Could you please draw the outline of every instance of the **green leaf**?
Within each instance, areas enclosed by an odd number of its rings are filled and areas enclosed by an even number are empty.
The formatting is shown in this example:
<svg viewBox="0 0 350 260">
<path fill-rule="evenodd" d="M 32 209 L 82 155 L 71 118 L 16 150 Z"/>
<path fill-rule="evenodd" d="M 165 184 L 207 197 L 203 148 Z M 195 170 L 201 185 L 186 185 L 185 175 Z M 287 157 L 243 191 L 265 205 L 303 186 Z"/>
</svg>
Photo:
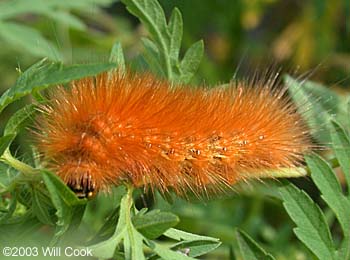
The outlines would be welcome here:
<svg viewBox="0 0 350 260">
<path fill-rule="evenodd" d="M 79 199 L 69 188 L 58 176 L 50 172 L 42 170 L 41 173 L 45 184 L 50 194 L 52 202 L 56 209 L 56 215 L 58 219 L 56 225 L 56 229 L 54 239 L 53 241 L 56 242 L 58 238 L 59 238 L 65 234 L 69 228 L 73 226 L 75 220 L 81 217 L 83 212 L 81 212 L 86 203 L 86 199 Z"/>
<path fill-rule="evenodd" d="M 190 49 L 186 53 L 184 58 L 180 63 L 179 56 L 183 31 L 183 23 L 180 11 L 176 8 L 173 10 L 168 24 L 167 24 L 164 12 L 157 0 L 122 0 L 129 12 L 139 18 L 149 31 L 153 41 L 143 39 L 143 43 L 145 48 L 145 59 L 151 66 L 153 71 L 160 72 L 160 74 L 165 76 L 171 81 L 182 83 L 188 83 L 194 73 L 198 68 L 201 59 L 203 55 L 203 42 L 200 41 L 192 45 Z"/>
<path fill-rule="evenodd" d="M 126 68 L 125 65 L 125 61 L 121 45 L 119 42 L 116 42 L 113 46 L 111 52 L 109 60 L 109 62 L 117 64 L 117 69 L 121 71 L 122 72 L 124 72 Z"/>
<path fill-rule="evenodd" d="M 4 135 L 13 134 L 17 135 L 20 130 L 27 126 L 28 121 L 31 121 L 28 119 L 32 119 L 33 116 L 36 111 L 35 109 L 35 105 L 31 104 L 22 108 L 15 113 L 8 121 L 5 127 L 4 131 Z"/>
<path fill-rule="evenodd" d="M 13 214 L 15 211 L 17 205 L 17 201 L 16 196 L 17 198 L 15 191 L 14 191 L 12 192 L 11 193 L 11 199 L 10 197 L 8 204 L 7 202 L 6 208 L 0 208 L 0 224 L 4 223 L 9 219 L 10 219 Z M 5 200 L 5 198 L 3 197 L 0 198 L 3 200 Z M 0 201 L 1 203 L 1 199 Z"/>
<path fill-rule="evenodd" d="M 350 187 L 350 159 L 349 161 L 350 155 L 350 140 L 348 135 L 344 129 L 337 121 L 333 120 L 329 123 L 331 123 L 331 131 L 330 131 L 333 149 L 341 167 L 346 179 L 348 187 Z"/>
<path fill-rule="evenodd" d="M 20 24 L 9 22 L 0 22 L 0 38 L 2 38 L 10 44 L 16 47 L 23 52 L 29 53 L 37 57 L 47 57 L 51 60 L 56 61 L 63 60 L 58 50 L 54 45 L 54 44 L 45 39 L 40 32 L 36 30 L 26 26 Z"/>
<path fill-rule="evenodd" d="M 3 139 L 2 143 L 0 140 L 0 157 L 1 156 L 2 156 L 5 151 L 11 144 L 14 139 L 20 130 L 24 128 L 27 124 L 29 120 L 28 120 L 35 112 L 35 106 L 33 105 L 28 105 L 23 108 L 17 111 L 8 121 L 5 127 L 4 132 L 4 136 L 0 139 Z"/>
<path fill-rule="evenodd" d="M 109 6 L 114 0 L 73 0 L 75 1 L 67 0 L 49 0 L 51 1 L 43 0 L 30 0 L 32 1 L 24 0 L 15 0 L 17 1 L 10 0 L 4 1 L 4 0 L 0 2 L 0 19 L 2 20 L 10 18 L 19 15 L 31 13 L 38 14 L 42 14 L 48 11 L 58 10 L 58 8 L 65 9 L 65 10 L 70 9 L 85 10 L 91 12 L 91 8 L 95 8 L 97 6 Z"/>
<path fill-rule="evenodd" d="M 350 232 L 349 234 L 350 226 L 350 202 L 349 198 L 344 195 L 341 187 L 339 183 L 337 178 L 331 168 L 326 161 L 316 154 L 312 154 L 305 157 L 308 165 L 311 171 L 311 177 L 322 194 L 321 196 L 322 198 L 334 212 L 342 228 L 344 237 L 338 253 L 340 259 L 348 259 L 350 255 L 350 246 L 348 241 L 350 241 Z M 337 133 L 332 133 L 333 136 Z"/>
<path fill-rule="evenodd" d="M 137 215 L 133 217 L 132 221 L 135 228 L 142 234 L 147 238 L 154 239 L 162 235 L 165 231 L 174 226 L 179 222 L 179 218 L 175 215 L 171 213 L 167 212 L 161 212 L 158 210 L 154 210 L 143 215 Z"/>
<path fill-rule="evenodd" d="M 67 12 L 54 10 L 46 11 L 44 14 L 60 23 L 65 24 L 77 30 L 81 30 L 82 31 L 86 30 L 86 26 L 80 19 L 73 15 Z"/>
<path fill-rule="evenodd" d="M 7 135 L 0 137 L 0 156 L 2 156 L 5 151 L 9 146 L 15 137 L 15 134 L 10 134 L 8 135 Z"/>
<path fill-rule="evenodd" d="M 172 246 L 171 247 L 172 250 L 184 252 L 188 252 L 188 256 L 193 257 L 197 257 L 208 253 L 214 250 L 220 246 L 221 242 L 217 241 L 203 240 L 195 240 L 193 241 L 183 241 L 176 244 Z"/>
<path fill-rule="evenodd" d="M 18 173 L 18 171 L 3 162 L 0 161 L 0 193 L 5 191 L 10 184 L 16 176 Z"/>
<path fill-rule="evenodd" d="M 128 11 L 140 19 L 143 24 L 147 27 L 151 34 L 155 39 L 155 40 L 160 46 L 165 53 L 168 53 L 167 49 L 169 45 L 169 33 L 167 29 L 166 21 L 164 12 L 158 1 L 154 0 L 121 0 L 127 6 Z"/>
<path fill-rule="evenodd" d="M 181 14 L 179 10 L 180 9 L 174 8 L 170 17 L 168 26 L 170 37 L 169 54 L 171 61 L 172 59 L 172 64 L 176 64 L 178 63 L 179 53 L 180 51 L 183 32 L 183 23 Z"/>
<path fill-rule="evenodd" d="M 329 129 L 326 128 L 325 122 L 329 122 L 332 117 L 331 115 L 336 113 L 340 102 L 339 97 L 335 93 L 323 86 L 309 81 L 304 82 L 300 82 L 296 80 L 289 76 L 286 76 L 284 79 L 293 100 L 297 105 L 299 110 L 311 129 L 316 132 L 312 132 L 313 136 L 322 143 L 329 143 L 330 141 Z"/>
<path fill-rule="evenodd" d="M 117 245 L 124 239 L 127 234 L 127 221 L 128 221 L 127 217 L 129 216 L 130 206 L 130 198 L 130 194 L 125 194 L 127 195 L 124 195 L 121 201 L 120 208 L 119 219 L 117 224 L 115 230 L 114 234 L 108 239 L 99 243 L 93 245 L 88 247 L 92 250 L 94 256 L 96 257 L 108 259 L 108 258 L 112 258 L 116 249 Z"/>
<path fill-rule="evenodd" d="M 170 260 L 195 260 L 195 258 L 190 257 L 180 252 L 173 251 L 167 247 L 151 241 L 148 241 L 148 244 L 151 249 L 153 249 L 153 251 L 163 259 Z"/>
<path fill-rule="evenodd" d="M 300 190 L 292 184 L 288 183 L 279 188 L 279 191 L 283 199 L 283 204 L 291 219 L 295 222 L 297 226 L 294 230 L 297 237 L 320 259 L 330 260 L 335 259 L 334 254 L 335 250 L 328 226 L 324 215 L 318 205 L 314 203 L 310 197 L 304 191 Z"/>
<path fill-rule="evenodd" d="M 186 52 L 184 57 L 180 64 L 180 69 L 181 73 L 180 80 L 181 82 L 188 83 L 193 76 L 194 74 L 197 70 L 203 56 L 204 48 L 204 44 L 202 40 L 200 40 L 192 45 Z"/>
<path fill-rule="evenodd" d="M 130 219 L 128 220 L 127 229 L 127 236 L 124 237 L 124 241 L 125 259 L 128 260 L 144 260 L 145 258 L 143 251 L 143 237 L 133 226 Z"/>
<path fill-rule="evenodd" d="M 118 222 L 119 217 L 120 205 L 122 197 L 124 196 L 126 192 L 124 186 L 120 186 L 116 187 L 112 187 L 108 193 L 99 192 L 93 200 L 89 201 L 84 216 L 84 223 L 90 226 L 95 230 L 99 227 L 99 231 L 95 233 L 94 238 L 90 239 L 88 244 L 95 244 L 102 241 L 106 240 L 114 234 L 116 226 Z M 102 224 L 98 221 L 96 219 L 104 220 L 102 226 L 97 224 Z"/>
<path fill-rule="evenodd" d="M 113 210 L 109 216 L 107 218 L 102 226 L 99 230 L 94 237 L 94 238 L 89 241 L 89 244 L 96 244 L 101 241 L 106 240 L 110 237 L 112 236 L 115 231 L 115 227 L 116 227 L 118 222 L 119 216 L 120 207 L 119 206 L 114 210 Z"/>
<path fill-rule="evenodd" d="M 115 233 L 111 238 L 107 240 L 91 246 L 89 247 L 92 251 L 93 255 L 100 258 L 107 259 L 112 258 L 116 249 L 117 246 L 122 240 L 125 236 L 126 232 L 126 228 L 125 227 L 119 230 L 118 229 L 118 233 Z"/>
<path fill-rule="evenodd" d="M 236 260 L 236 257 L 234 253 L 234 248 L 231 244 L 229 251 L 229 260 Z"/>
<path fill-rule="evenodd" d="M 143 251 L 143 236 L 136 230 L 131 221 L 131 209 L 133 202 L 132 193 L 132 189 L 129 189 L 127 193 L 123 197 L 120 206 L 120 210 L 119 219 L 114 233 L 112 237 L 107 240 L 94 245 L 90 246 L 94 256 L 101 258 L 113 258 L 117 246 L 123 239 L 124 247 L 124 255 L 126 260 L 133 259 L 141 260 L 145 259 Z"/>
<path fill-rule="evenodd" d="M 259 260 L 268 259 L 270 260 L 275 259 L 272 255 L 268 253 L 257 243 L 247 234 L 243 231 L 241 230 L 237 230 L 236 232 L 236 236 L 239 246 L 240 252 L 244 260 Z"/>
<path fill-rule="evenodd" d="M 50 225 L 54 225 L 50 212 L 52 209 L 52 205 L 50 202 L 50 198 L 45 195 L 38 189 L 33 189 L 32 192 L 32 210 L 34 214 L 39 220 L 41 222 L 44 224 Z"/>
<path fill-rule="evenodd" d="M 92 76 L 115 67 L 115 63 L 107 63 L 65 66 L 61 63 L 55 62 L 48 62 L 44 59 L 39 62 L 31 66 L 30 68 L 20 75 L 14 86 L 6 91 L 0 98 L 0 112 L 9 104 L 35 91 L 42 90 L 51 85 L 62 84 L 66 83 L 70 81 L 89 76 Z"/>
<path fill-rule="evenodd" d="M 158 1 L 154 0 L 121 0 L 127 7 L 128 11 L 140 19 L 142 23 L 146 26 L 156 43 L 160 51 L 161 55 L 161 64 L 166 72 L 165 75 L 170 79 L 172 79 L 172 74 L 171 65 L 169 57 L 169 51 L 170 39 L 169 32 L 167 26 L 164 12 Z"/>
<path fill-rule="evenodd" d="M 315 154 L 312 154 L 305 157 L 307 164 L 311 171 L 311 176 L 317 187 L 318 187 L 322 194 L 321 196 L 323 199 L 333 211 L 335 213 L 344 233 L 345 238 L 348 239 L 349 238 L 350 226 L 349 218 L 350 214 L 350 202 L 348 198 L 346 198 L 342 191 L 342 189 L 331 167 L 319 156 Z"/>
<path fill-rule="evenodd" d="M 188 254 L 188 256 L 192 257 L 196 257 L 207 253 L 215 249 L 221 245 L 220 239 L 190 233 L 172 228 L 169 228 L 163 235 L 172 239 L 176 240 L 181 242 L 172 245 L 170 249 L 174 254 L 174 250 L 178 251 L 178 250 Z M 158 259 L 157 257 L 153 257 L 150 259 Z"/>
<path fill-rule="evenodd" d="M 160 60 L 160 54 L 157 46 L 150 40 L 146 38 L 141 38 L 141 40 L 145 49 L 144 56 L 145 59 L 150 66 L 152 71 L 157 74 L 162 75 L 160 76 L 165 76 L 165 74 L 161 65 Z"/>
<path fill-rule="evenodd" d="M 219 242 L 219 239 L 211 237 L 198 235 L 183 231 L 172 228 L 171 228 L 165 232 L 164 235 L 175 240 L 181 241 L 179 240 L 194 241 L 210 241 Z"/>
</svg>

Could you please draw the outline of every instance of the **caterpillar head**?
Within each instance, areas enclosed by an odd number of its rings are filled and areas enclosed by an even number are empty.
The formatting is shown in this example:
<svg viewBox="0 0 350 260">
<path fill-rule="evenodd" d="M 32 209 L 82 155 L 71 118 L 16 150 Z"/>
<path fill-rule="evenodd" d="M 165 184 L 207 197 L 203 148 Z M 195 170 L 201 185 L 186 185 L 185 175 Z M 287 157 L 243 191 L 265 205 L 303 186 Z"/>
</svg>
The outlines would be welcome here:
<svg viewBox="0 0 350 260">
<path fill-rule="evenodd" d="M 78 164 L 70 162 L 66 162 L 56 166 L 56 172 L 62 179 L 71 190 L 76 194 L 78 198 L 87 198 L 89 199 L 94 197 L 98 193 L 100 186 L 95 175 L 98 169 L 96 169 L 95 165 L 91 163 L 78 163 Z"/>
<path fill-rule="evenodd" d="M 85 173 L 81 179 L 73 179 L 69 182 L 67 184 L 68 187 L 76 194 L 78 198 L 92 198 L 96 195 L 97 191 L 96 189 L 96 185 L 90 174 Z"/>
</svg>

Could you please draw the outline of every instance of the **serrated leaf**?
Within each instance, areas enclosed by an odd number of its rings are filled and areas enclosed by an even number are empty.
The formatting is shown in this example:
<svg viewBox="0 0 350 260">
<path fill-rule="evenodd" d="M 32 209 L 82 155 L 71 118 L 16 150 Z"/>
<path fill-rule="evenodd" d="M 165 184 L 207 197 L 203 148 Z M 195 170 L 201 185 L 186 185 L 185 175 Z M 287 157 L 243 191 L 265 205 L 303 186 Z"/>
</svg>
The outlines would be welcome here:
<svg viewBox="0 0 350 260">
<path fill-rule="evenodd" d="M 167 29 L 166 21 L 164 12 L 158 1 L 154 0 L 121 0 L 127 7 L 128 11 L 140 19 L 144 25 L 146 25 L 148 29 L 157 42 L 165 53 L 168 53 L 167 48 L 169 45 L 169 33 Z"/>
<path fill-rule="evenodd" d="M 56 242 L 58 238 L 64 235 L 67 230 L 74 224 L 75 220 L 82 217 L 83 210 L 87 201 L 84 199 L 79 199 L 62 181 L 58 176 L 50 172 L 42 170 L 41 173 L 45 184 L 50 194 L 52 202 L 56 209 L 56 215 L 58 219 L 56 225 L 56 229 L 54 239 L 53 241 Z"/>
<path fill-rule="evenodd" d="M 325 122 L 329 122 L 333 115 L 337 110 L 339 99 L 335 93 L 321 85 L 308 81 L 304 82 L 300 82 L 287 75 L 284 79 L 284 81 L 287 86 L 293 100 L 310 128 L 316 132 L 312 132 L 313 136 L 322 143 L 329 143 L 330 141 L 329 129 L 325 128 Z"/>
<path fill-rule="evenodd" d="M 344 237 L 349 237 L 350 227 L 349 217 L 350 215 L 350 201 L 346 198 L 342 192 L 342 189 L 331 167 L 319 156 L 315 154 L 311 154 L 306 156 L 305 157 L 307 164 L 311 171 L 311 177 L 322 194 L 321 196 L 323 199 L 334 212 L 344 232 Z"/>
<path fill-rule="evenodd" d="M 62 60 L 61 55 L 56 47 L 53 43 L 45 39 L 40 32 L 30 27 L 23 25 L 15 23 L 9 22 L 0 22 L 0 37 L 10 44 L 16 47 L 23 52 L 27 52 L 37 57 L 47 57 L 51 60 L 56 61 Z"/>
<path fill-rule="evenodd" d="M 44 59 L 33 65 L 23 73 L 20 76 L 17 80 L 15 85 L 6 91 L 0 98 L 0 112 L 9 104 L 17 100 L 22 97 L 27 95 L 34 91 L 42 90 L 51 85 L 62 84 L 66 83 L 70 81 L 89 76 L 92 76 L 115 67 L 115 63 L 107 63 L 65 66 L 61 63 L 55 62 L 48 62 Z"/>
<path fill-rule="evenodd" d="M 349 259 L 350 255 L 350 248 L 349 244 L 350 238 L 350 225 L 349 221 L 350 209 L 350 202 L 348 198 L 342 193 L 342 189 L 334 173 L 329 165 L 322 158 L 315 154 L 305 158 L 312 173 L 311 177 L 319 189 L 322 193 L 321 197 L 329 206 L 335 214 L 342 228 L 343 233 L 344 237 L 338 251 L 336 253 L 337 259 Z"/>
<path fill-rule="evenodd" d="M 169 52 L 170 38 L 164 12 L 158 1 L 154 0 L 121 0 L 126 6 L 128 11 L 140 19 L 141 22 L 146 26 L 154 40 L 160 52 L 160 57 L 159 55 L 162 70 L 165 71 L 165 75 L 170 79 L 172 79 L 172 75 L 171 64 L 169 57 Z"/>
<path fill-rule="evenodd" d="M 175 215 L 171 213 L 167 212 L 161 212 L 158 210 L 154 210 L 142 215 L 137 215 L 133 217 L 132 221 L 135 228 L 142 234 L 147 238 L 154 239 L 162 235 L 165 231 L 174 226 L 179 222 L 179 218 Z"/>
<path fill-rule="evenodd" d="M 348 187 L 350 187 L 350 159 L 349 161 L 350 155 L 350 140 L 348 135 L 344 129 L 337 121 L 333 120 L 330 122 L 332 128 L 330 132 L 331 136 L 332 143 L 333 149 L 341 167 L 347 182 Z"/>
<path fill-rule="evenodd" d="M 126 68 L 125 65 L 125 61 L 121 44 L 118 42 L 116 42 L 113 46 L 111 52 L 109 60 L 109 62 L 117 64 L 117 69 L 122 72 L 124 72 Z"/>
<path fill-rule="evenodd" d="M 14 134 L 10 134 L 8 135 L 7 135 L 0 137 L 0 155 L 1 157 L 7 148 L 8 148 L 12 141 L 15 137 L 15 135 Z"/>
<path fill-rule="evenodd" d="M 295 222 L 297 226 L 294 230 L 297 237 L 320 259 L 330 260 L 334 259 L 334 254 L 335 250 L 328 226 L 324 215 L 318 205 L 314 203 L 310 197 L 304 191 L 300 190 L 292 184 L 288 183 L 279 188 L 279 191 L 283 199 L 283 204 L 291 219 Z"/>
<path fill-rule="evenodd" d="M 200 40 L 192 45 L 186 52 L 185 55 L 180 64 L 181 77 L 180 78 L 181 82 L 186 83 L 188 83 L 191 79 L 198 68 L 200 63 L 203 56 L 204 48 L 204 44 L 202 40 Z"/>
<path fill-rule="evenodd" d="M 164 235 L 175 240 L 181 241 L 179 240 L 194 241 L 210 241 L 219 242 L 219 239 L 211 237 L 198 235 L 183 231 L 172 228 L 171 228 L 165 232 Z"/>
<path fill-rule="evenodd" d="M 138 259 L 142 260 L 145 259 L 143 252 L 143 237 L 135 228 L 132 224 L 130 216 L 130 212 L 133 201 L 132 196 L 132 191 L 128 190 L 127 194 L 123 196 L 120 206 L 120 210 L 119 219 L 113 236 L 106 240 L 97 244 L 90 246 L 94 256 L 101 258 L 113 258 L 117 246 L 123 239 L 124 249 L 124 255 L 126 260 L 131 260 Z"/>
<path fill-rule="evenodd" d="M 151 66 L 154 71 L 161 71 L 160 75 L 165 75 L 170 81 L 174 81 L 180 83 L 188 83 L 197 69 L 203 54 L 203 42 L 200 41 L 192 45 L 185 55 L 184 59 L 180 63 L 179 56 L 183 31 L 183 24 L 181 14 L 178 9 L 174 9 L 167 25 L 163 9 L 156 0 L 122 0 L 129 12 L 139 18 L 142 23 L 146 26 L 151 35 L 153 42 L 143 40 L 145 48 L 146 60 Z"/>
<path fill-rule="evenodd" d="M 19 131 L 25 127 L 30 118 L 34 115 L 35 111 L 35 105 L 31 104 L 24 107 L 19 110 L 13 115 L 11 117 L 8 121 L 5 127 L 4 131 L 4 135 L 13 134 L 17 135 Z"/>
<path fill-rule="evenodd" d="M 268 253 L 256 242 L 247 234 L 243 231 L 241 230 L 237 230 L 236 233 L 236 238 L 238 242 L 240 250 L 241 256 L 242 254 L 243 259 L 248 260 L 264 260 L 266 259 L 271 260 L 275 259 L 272 255 Z"/>
</svg>

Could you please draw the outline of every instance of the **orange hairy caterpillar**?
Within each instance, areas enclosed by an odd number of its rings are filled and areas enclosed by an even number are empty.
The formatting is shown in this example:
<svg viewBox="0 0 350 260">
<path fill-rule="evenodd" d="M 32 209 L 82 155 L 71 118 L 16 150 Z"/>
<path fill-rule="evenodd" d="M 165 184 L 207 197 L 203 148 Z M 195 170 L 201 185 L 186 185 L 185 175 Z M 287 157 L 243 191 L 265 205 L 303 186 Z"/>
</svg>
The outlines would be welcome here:
<svg viewBox="0 0 350 260">
<path fill-rule="evenodd" d="M 181 195 L 190 190 L 200 195 L 208 187 L 230 186 L 240 180 L 259 177 L 258 173 L 283 167 L 295 167 L 301 164 L 303 154 L 310 149 L 310 138 L 304 123 L 293 104 L 285 96 L 285 90 L 272 89 L 273 83 L 256 82 L 252 83 L 246 82 L 232 83 L 226 88 L 220 87 L 212 89 L 171 86 L 169 82 L 159 80 L 148 74 L 117 73 L 109 74 L 102 74 L 96 77 L 83 79 L 72 83 L 69 89 L 58 87 L 51 93 L 49 103 L 40 107 L 43 113 L 38 120 L 37 140 L 39 149 L 50 168 L 58 174 L 69 187 L 81 197 L 90 197 L 100 190 L 106 190 L 112 184 L 130 183 L 136 187 L 148 187 L 165 192 L 172 190 Z"/>
</svg>

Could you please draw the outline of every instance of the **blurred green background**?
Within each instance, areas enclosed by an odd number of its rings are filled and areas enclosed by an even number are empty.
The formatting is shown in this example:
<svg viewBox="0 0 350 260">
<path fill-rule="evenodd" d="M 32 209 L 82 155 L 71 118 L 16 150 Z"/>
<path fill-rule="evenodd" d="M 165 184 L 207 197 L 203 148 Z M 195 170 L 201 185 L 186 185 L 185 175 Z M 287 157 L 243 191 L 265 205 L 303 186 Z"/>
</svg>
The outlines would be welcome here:
<svg viewBox="0 0 350 260">
<path fill-rule="evenodd" d="M 199 39 L 204 39 L 205 55 L 198 72 L 192 83 L 213 85 L 227 82 L 234 77 L 248 77 L 257 71 L 273 68 L 321 82 L 334 88 L 340 92 L 346 91 L 349 84 L 350 60 L 350 1 L 342 0 L 327 1 L 323 0 L 190 0 L 159 0 L 168 16 L 175 6 L 180 9 L 184 22 L 183 48 L 187 49 L 191 44 Z M 79 0 L 73 1 L 13 0 L 0 2 L 0 91 L 2 92 L 13 85 L 18 75 L 18 71 L 24 71 L 27 67 L 43 57 L 53 60 L 60 60 L 67 64 L 72 63 L 84 63 L 107 60 L 111 47 L 115 41 L 120 41 L 123 47 L 127 63 L 131 68 L 145 70 L 145 63 L 142 58 L 142 45 L 139 38 L 148 34 L 135 17 L 131 16 L 120 2 L 111 0 Z M 297 240 L 292 232 L 293 225 L 277 197 L 269 187 L 268 183 L 237 187 L 238 192 L 211 200 L 190 202 L 175 197 L 172 205 L 159 198 L 145 197 L 146 206 L 170 210 L 180 216 L 181 222 L 177 227 L 192 232 L 220 238 L 225 244 L 206 258 L 209 259 L 229 259 L 231 244 L 235 249 L 234 228 L 239 227 L 246 231 L 279 259 L 312 259 L 312 254 Z M 97 199 L 91 202 L 85 217 L 87 236 L 96 232 L 114 207 L 113 200 L 101 194 Z M 27 133 L 22 133 L 11 148 L 16 153 L 24 160 L 29 160 Z M 29 97 L 8 107 L 1 116 L 0 125 L 2 129 L 9 116 L 25 103 L 30 102 Z M 298 181 L 312 193 L 314 187 L 304 179 Z M 141 208 L 144 202 L 139 200 Z"/>
</svg>

